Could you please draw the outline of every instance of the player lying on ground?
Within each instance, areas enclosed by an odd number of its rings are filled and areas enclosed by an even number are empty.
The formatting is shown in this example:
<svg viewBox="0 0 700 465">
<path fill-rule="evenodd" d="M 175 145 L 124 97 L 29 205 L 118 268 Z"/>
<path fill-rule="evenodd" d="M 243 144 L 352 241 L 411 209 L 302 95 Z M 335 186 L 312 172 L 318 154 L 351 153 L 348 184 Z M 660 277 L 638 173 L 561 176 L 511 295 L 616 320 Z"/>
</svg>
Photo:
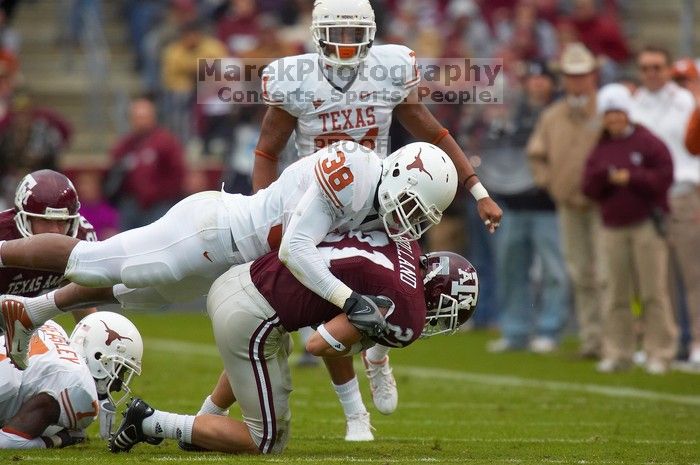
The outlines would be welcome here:
<svg viewBox="0 0 700 465">
<path fill-rule="evenodd" d="M 0 265 L 65 272 L 68 279 L 87 288 L 68 286 L 36 300 L 4 296 L 0 298 L 1 325 L 5 331 L 8 354 L 19 368 L 27 367 L 26 348 L 35 327 L 60 312 L 92 302 L 112 302 L 116 300 L 129 307 L 150 307 L 188 300 L 207 293 L 211 282 L 233 265 L 249 262 L 279 247 L 279 258 L 302 284 L 346 313 L 349 319 L 361 332 L 379 335 L 387 325 L 372 296 L 359 294 L 330 273 L 316 245 L 331 231 L 367 230 L 385 229 L 391 237 L 404 240 L 417 240 L 427 229 L 440 221 L 442 212 L 453 201 L 457 184 L 455 167 L 444 152 L 431 144 L 417 143 L 406 146 L 382 162 L 374 152 L 354 142 L 340 142 L 298 161 L 286 169 L 275 183 L 252 196 L 219 192 L 205 192 L 193 195 L 178 203 L 159 220 L 147 226 L 124 232 L 101 242 L 87 242 L 61 235 L 49 234 L 0 243 Z"/>
<path fill-rule="evenodd" d="M 14 208 L 0 212 L 0 240 L 12 240 L 35 235 L 49 233 L 61 234 L 81 240 L 94 242 L 98 240 L 92 225 L 79 213 L 80 205 L 77 192 L 69 179 L 63 174 L 50 170 L 41 170 L 30 173 L 23 178 L 16 189 Z M 0 295 L 5 294 L 26 297 L 34 297 L 57 288 L 66 283 L 61 272 L 50 272 L 6 267 L 0 269 Z M 83 310 L 77 310 L 73 312 L 76 323 L 89 314 L 94 313 L 96 309 L 90 308 Z"/>
<path fill-rule="evenodd" d="M 101 435 L 104 439 L 109 436 L 116 406 L 126 397 L 131 376 L 140 374 L 143 346 L 139 332 L 131 322 L 121 315 L 109 312 L 98 312 L 88 316 L 79 322 L 69 338 L 61 326 L 51 320 L 47 322 L 32 336 L 28 368 L 22 372 L 11 364 L 4 351 L 0 347 L 0 449 L 19 449 L 65 447 L 83 441 L 84 431 L 99 414 Z"/>
<path fill-rule="evenodd" d="M 154 410 L 139 398 L 132 401 L 119 428 L 110 442 L 112 452 L 128 451 L 137 443 L 153 438 L 171 438 L 209 450 L 233 453 L 280 453 L 288 440 L 291 416 L 288 400 L 292 385 L 287 360 L 291 348 L 290 332 L 306 326 L 318 326 L 306 347 L 313 353 L 325 356 L 346 356 L 356 353 L 374 343 L 395 347 L 405 347 L 422 335 L 453 331 L 473 314 L 478 286 L 475 269 L 463 258 L 450 252 L 422 256 L 417 242 L 394 242 L 383 232 L 375 231 L 370 233 L 352 232 L 346 235 L 330 234 L 318 248 L 333 273 L 362 292 L 380 296 L 379 305 L 386 318 L 388 330 L 383 335 L 369 339 L 358 331 L 339 308 L 322 299 L 303 286 L 272 252 L 246 265 L 235 266 L 215 281 L 207 298 L 207 307 L 216 341 L 235 400 L 239 402 L 244 422 L 219 415 L 182 415 Z"/>
<path fill-rule="evenodd" d="M 339 140 L 354 140 L 372 149 L 383 159 L 390 148 L 389 133 L 394 119 L 416 139 L 432 143 L 444 151 L 455 164 L 460 184 L 476 199 L 479 215 L 491 233 L 500 225 L 502 211 L 479 181 L 472 166 L 457 142 L 432 114 L 419 95 L 421 78 L 415 52 L 401 44 L 375 44 L 376 25 L 374 12 L 369 0 L 315 0 L 311 21 L 311 30 L 315 53 L 284 57 L 269 64 L 262 73 L 262 100 L 267 106 L 255 152 L 253 186 L 255 190 L 267 187 L 278 175 L 279 159 L 293 133 L 298 156 L 304 157 L 325 146 Z M 362 401 L 351 358 L 325 360 L 348 422 L 346 440 L 373 440 L 368 413 Z M 381 413 L 388 414 L 396 410 L 398 394 L 388 361 L 388 349 L 376 347 L 368 351 L 364 359 L 375 405 Z"/>
</svg>

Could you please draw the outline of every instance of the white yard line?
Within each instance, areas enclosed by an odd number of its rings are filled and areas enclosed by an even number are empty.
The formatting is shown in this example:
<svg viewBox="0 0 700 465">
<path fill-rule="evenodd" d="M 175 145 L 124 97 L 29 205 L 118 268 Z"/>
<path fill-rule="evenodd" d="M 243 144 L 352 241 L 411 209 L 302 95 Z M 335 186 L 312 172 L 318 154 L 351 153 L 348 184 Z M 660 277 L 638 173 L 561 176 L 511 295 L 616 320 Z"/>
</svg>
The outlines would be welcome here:
<svg viewBox="0 0 700 465">
<path fill-rule="evenodd" d="M 602 395 L 608 397 L 670 402 L 685 405 L 700 406 L 700 396 L 675 394 L 627 387 L 622 387 L 585 383 L 555 381 L 504 375 L 474 373 L 448 369 L 400 365 L 394 365 L 395 372 L 420 379 L 454 381 L 484 385 L 534 389 L 543 389 L 562 392 L 573 392 Z M 145 341 L 145 350 L 151 350 L 185 355 L 218 357 L 218 352 L 215 346 L 201 343 L 186 342 L 170 339 L 149 339 Z"/>
</svg>

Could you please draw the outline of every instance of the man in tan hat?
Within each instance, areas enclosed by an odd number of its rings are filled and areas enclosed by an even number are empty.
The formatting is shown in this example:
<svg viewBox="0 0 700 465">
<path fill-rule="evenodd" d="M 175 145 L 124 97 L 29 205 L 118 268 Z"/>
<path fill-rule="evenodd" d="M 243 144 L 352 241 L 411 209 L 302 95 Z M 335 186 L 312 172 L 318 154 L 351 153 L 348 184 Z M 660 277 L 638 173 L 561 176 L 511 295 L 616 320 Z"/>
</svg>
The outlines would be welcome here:
<svg viewBox="0 0 700 465">
<path fill-rule="evenodd" d="M 601 338 L 601 313 L 603 295 L 604 271 L 601 260 L 602 246 L 600 239 L 600 218 L 594 206 L 583 194 L 581 184 L 585 162 L 601 133 L 600 121 L 596 115 L 597 67 L 596 59 L 582 43 L 573 43 L 566 46 L 561 57 L 560 70 L 563 76 L 565 95 L 546 109 L 540 117 L 537 126 L 528 143 L 527 150 L 536 184 L 546 189 L 556 204 L 562 233 L 562 240 L 565 258 L 572 281 L 581 343 L 580 354 L 585 357 L 597 358 L 600 354 Z"/>
</svg>

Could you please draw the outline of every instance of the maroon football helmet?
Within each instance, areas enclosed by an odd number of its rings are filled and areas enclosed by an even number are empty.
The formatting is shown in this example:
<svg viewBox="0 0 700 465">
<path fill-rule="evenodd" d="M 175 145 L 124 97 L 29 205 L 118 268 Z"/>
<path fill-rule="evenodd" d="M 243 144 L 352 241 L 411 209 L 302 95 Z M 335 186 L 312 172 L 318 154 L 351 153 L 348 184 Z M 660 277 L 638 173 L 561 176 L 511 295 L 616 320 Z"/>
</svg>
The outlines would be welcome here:
<svg viewBox="0 0 700 465">
<path fill-rule="evenodd" d="M 80 205 L 77 193 L 71 181 L 64 175 L 52 170 L 39 170 L 26 175 L 18 185 L 15 196 L 15 221 L 18 229 L 24 238 L 33 235 L 30 218 L 40 218 L 57 221 L 69 221 L 70 225 L 67 235 L 76 237 L 79 229 L 79 211 Z"/>
<path fill-rule="evenodd" d="M 468 260 L 457 254 L 450 252 L 433 252 L 422 256 L 421 261 L 425 269 L 424 287 L 427 310 L 426 321 L 421 337 L 428 337 L 438 334 L 452 334 L 464 323 L 470 318 L 475 311 L 478 297 L 478 278 L 476 270 Z"/>
</svg>

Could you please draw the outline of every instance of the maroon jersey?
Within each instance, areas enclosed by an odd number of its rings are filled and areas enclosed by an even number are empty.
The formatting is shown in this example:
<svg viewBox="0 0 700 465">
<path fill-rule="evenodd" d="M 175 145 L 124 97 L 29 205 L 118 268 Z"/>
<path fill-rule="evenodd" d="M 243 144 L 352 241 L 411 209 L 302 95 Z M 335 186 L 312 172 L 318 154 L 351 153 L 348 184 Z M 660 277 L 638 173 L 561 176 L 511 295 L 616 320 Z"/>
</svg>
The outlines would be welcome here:
<svg viewBox="0 0 700 465">
<path fill-rule="evenodd" d="M 0 268 L 0 294 L 10 294 L 18 296 L 33 297 L 57 288 L 63 282 L 63 275 L 59 273 L 16 268 Z M 0 240 L 12 240 L 22 238 L 14 220 L 15 213 L 14 208 L 0 212 Z M 81 215 L 77 237 L 81 240 L 93 241 L 97 240 L 93 227 Z"/>
<path fill-rule="evenodd" d="M 379 231 L 363 232 L 353 231 L 345 235 L 329 234 L 318 247 L 332 273 L 356 292 L 366 295 L 380 295 L 390 298 L 396 307 L 386 318 L 389 325 L 388 335 L 376 341 L 383 345 L 401 347 L 408 345 L 420 336 L 424 326 L 427 313 L 419 259 L 421 251 L 417 242 L 399 243 L 390 240 L 384 232 Z M 253 262 L 250 273 L 253 283 L 277 313 L 283 327 L 290 332 L 306 326 L 315 326 L 328 321 L 343 311 L 314 293 L 298 281 L 280 261 L 276 252 L 271 252 Z"/>
</svg>

